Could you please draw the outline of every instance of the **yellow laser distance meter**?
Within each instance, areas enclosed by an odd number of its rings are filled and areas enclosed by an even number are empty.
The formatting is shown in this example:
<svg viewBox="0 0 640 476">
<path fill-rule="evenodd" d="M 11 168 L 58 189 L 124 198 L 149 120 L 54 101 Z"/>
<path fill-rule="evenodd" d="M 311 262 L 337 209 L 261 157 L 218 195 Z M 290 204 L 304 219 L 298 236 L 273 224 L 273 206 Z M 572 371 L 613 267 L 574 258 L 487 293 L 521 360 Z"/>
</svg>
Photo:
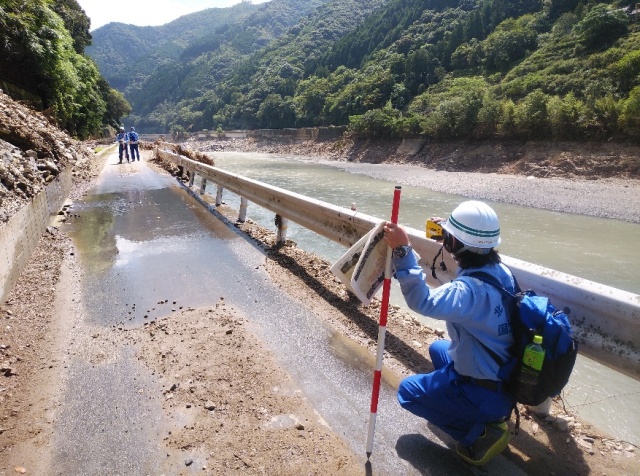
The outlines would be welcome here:
<svg viewBox="0 0 640 476">
<path fill-rule="evenodd" d="M 441 225 L 431 220 L 426 220 L 426 237 L 430 239 L 438 240 L 443 238 L 443 229 Z"/>
</svg>

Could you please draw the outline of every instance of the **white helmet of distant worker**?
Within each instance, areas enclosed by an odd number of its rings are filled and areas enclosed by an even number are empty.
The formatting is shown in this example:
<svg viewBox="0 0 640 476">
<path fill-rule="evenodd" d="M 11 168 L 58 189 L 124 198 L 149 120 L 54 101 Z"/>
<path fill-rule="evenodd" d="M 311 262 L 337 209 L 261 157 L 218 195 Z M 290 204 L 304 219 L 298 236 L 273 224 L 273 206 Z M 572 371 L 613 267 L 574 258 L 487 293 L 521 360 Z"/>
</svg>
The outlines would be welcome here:
<svg viewBox="0 0 640 476">
<path fill-rule="evenodd" d="M 499 221 L 496 212 L 488 205 L 480 201 L 470 200 L 462 203 L 454 209 L 449 218 L 441 224 L 445 232 L 445 249 L 450 252 L 458 254 L 466 250 L 479 254 L 486 254 L 501 243 Z M 447 234 L 451 235 L 464 246 L 456 246 L 447 239 Z"/>
</svg>

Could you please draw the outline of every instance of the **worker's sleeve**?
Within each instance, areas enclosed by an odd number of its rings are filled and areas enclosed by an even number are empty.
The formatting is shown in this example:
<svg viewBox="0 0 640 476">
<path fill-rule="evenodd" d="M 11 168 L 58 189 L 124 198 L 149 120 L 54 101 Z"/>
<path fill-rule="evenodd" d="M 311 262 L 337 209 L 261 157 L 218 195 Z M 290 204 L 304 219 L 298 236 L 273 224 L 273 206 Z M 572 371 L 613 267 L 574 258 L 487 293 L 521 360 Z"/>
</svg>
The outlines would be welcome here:
<svg viewBox="0 0 640 476">
<path fill-rule="evenodd" d="M 395 270 L 395 276 L 399 283 L 404 297 L 410 309 L 421 314 L 432 318 L 455 322 L 466 321 L 473 312 L 473 304 L 475 300 L 475 290 L 465 282 L 461 280 L 455 280 L 433 289 L 428 286 L 425 274 L 422 268 L 418 263 L 416 256 L 413 252 L 402 258 L 392 258 Z"/>
</svg>

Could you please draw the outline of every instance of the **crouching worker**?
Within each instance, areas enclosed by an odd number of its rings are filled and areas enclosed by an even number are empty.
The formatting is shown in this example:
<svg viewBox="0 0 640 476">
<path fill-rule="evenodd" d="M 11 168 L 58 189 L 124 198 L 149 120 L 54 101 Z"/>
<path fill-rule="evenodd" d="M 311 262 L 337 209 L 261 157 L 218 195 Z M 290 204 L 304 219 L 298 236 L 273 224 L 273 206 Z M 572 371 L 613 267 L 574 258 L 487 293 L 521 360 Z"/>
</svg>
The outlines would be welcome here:
<svg viewBox="0 0 640 476">
<path fill-rule="evenodd" d="M 399 386 L 398 399 L 402 407 L 432 423 L 457 441 L 457 453 L 465 461 L 474 465 L 484 465 L 507 447 L 510 437 L 506 422 L 514 405 L 514 401 L 504 388 L 498 376 L 499 366 L 498 361 L 507 362 L 513 339 L 509 322 L 509 310 L 503 306 L 502 295 L 498 289 L 467 275 L 471 272 L 481 270 L 494 276 L 510 291 L 514 291 L 514 279 L 495 249 L 501 243 L 499 221 L 494 210 L 483 202 L 469 200 L 459 205 L 446 221 L 434 218 L 443 228 L 443 248 L 453 256 L 458 265 L 457 279 L 433 289 L 426 284 L 424 272 L 412 251 L 406 231 L 398 225 L 387 222 L 384 229 L 385 241 L 393 250 L 392 256 L 395 273 L 408 306 L 420 314 L 445 321 L 450 340 L 439 340 L 430 345 L 429 352 L 435 370 L 428 374 L 415 375 L 404 379 Z"/>
</svg>

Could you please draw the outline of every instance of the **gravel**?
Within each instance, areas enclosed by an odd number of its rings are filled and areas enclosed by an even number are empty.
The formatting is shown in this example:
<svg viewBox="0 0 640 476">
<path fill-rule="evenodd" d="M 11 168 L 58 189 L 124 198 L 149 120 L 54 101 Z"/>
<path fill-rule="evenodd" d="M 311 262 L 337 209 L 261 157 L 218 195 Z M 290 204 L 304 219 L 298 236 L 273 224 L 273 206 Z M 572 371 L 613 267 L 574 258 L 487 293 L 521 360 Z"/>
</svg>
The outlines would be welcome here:
<svg viewBox="0 0 640 476">
<path fill-rule="evenodd" d="M 427 188 L 438 192 L 458 194 L 469 198 L 487 200 L 555 211 L 622 220 L 634 223 L 640 223 L 640 181 L 632 179 L 622 179 L 608 178 L 595 180 L 552 178 L 538 178 L 529 176 L 489 173 L 457 172 L 439 171 L 418 166 L 401 164 L 375 164 L 344 162 L 321 160 L 323 164 L 334 166 L 349 172 L 392 181 L 405 185 Z"/>
</svg>

